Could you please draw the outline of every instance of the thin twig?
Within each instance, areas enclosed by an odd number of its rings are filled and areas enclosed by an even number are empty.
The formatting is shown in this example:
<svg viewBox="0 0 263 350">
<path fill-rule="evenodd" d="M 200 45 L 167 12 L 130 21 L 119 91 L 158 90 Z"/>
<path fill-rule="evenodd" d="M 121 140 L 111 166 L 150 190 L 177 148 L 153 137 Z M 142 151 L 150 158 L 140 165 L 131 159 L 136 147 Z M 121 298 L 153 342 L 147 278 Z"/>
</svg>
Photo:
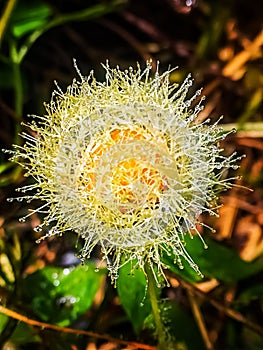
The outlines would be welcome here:
<svg viewBox="0 0 263 350">
<path fill-rule="evenodd" d="M 220 124 L 220 128 L 221 126 L 225 131 L 229 131 L 235 129 L 236 129 L 237 132 L 235 136 L 238 138 L 243 138 L 247 137 L 252 138 L 259 138 L 263 137 L 263 122 L 246 122 L 248 123 L 237 124 L 239 123 Z"/>
<path fill-rule="evenodd" d="M 15 7 L 17 0 L 8 0 L 3 12 L 2 16 L 0 19 L 0 44 L 1 46 L 1 42 L 4 36 L 4 35 L 8 22 L 13 10 Z"/>
<path fill-rule="evenodd" d="M 145 61 L 151 60 L 152 64 L 154 65 L 153 69 L 155 70 L 156 68 L 156 64 L 149 53 L 145 48 L 145 46 L 126 30 L 124 28 L 112 21 L 100 18 L 98 22 L 105 27 L 116 33 L 131 45 L 134 49 L 134 50 L 138 52 Z"/>
<path fill-rule="evenodd" d="M 227 63 L 223 70 L 223 75 L 227 77 L 235 78 L 235 73 L 245 65 L 249 60 L 255 56 L 260 49 L 260 48 L 263 44 L 263 31 L 261 31 L 253 41 L 242 51 L 235 55 L 231 61 Z"/>
<path fill-rule="evenodd" d="M 237 140 L 238 144 L 246 147 L 255 148 L 259 150 L 263 150 L 263 142 L 258 140 L 256 140 L 249 138 L 241 138 Z"/>
<path fill-rule="evenodd" d="M 177 276 L 176 277 L 182 287 L 196 295 L 197 295 L 203 298 L 209 302 L 213 307 L 222 312 L 229 317 L 243 324 L 247 327 L 249 328 L 260 335 L 263 336 L 263 327 L 262 327 L 250 320 L 245 317 L 240 313 L 220 303 L 201 291 L 193 285 L 192 284 L 187 282 L 181 278 Z"/>
<path fill-rule="evenodd" d="M 205 346 L 207 350 L 213 350 L 213 345 L 209 337 L 205 324 L 203 317 L 193 293 L 189 290 L 187 290 L 188 297 L 191 307 L 193 314 L 199 329 L 204 342 Z"/>
<path fill-rule="evenodd" d="M 46 329 L 50 329 L 61 332 L 66 333 L 70 333 L 80 335 L 84 335 L 95 338 L 102 339 L 120 344 L 126 345 L 133 346 L 137 349 L 156 350 L 156 347 L 152 346 L 131 341 L 126 341 L 114 338 L 110 336 L 89 331 L 58 326 L 59 325 L 54 325 L 34 320 L 27 317 L 5 307 L 0 304 L 0 312 L 12 318 L 16 319 L 25 323 L 33 326 L 40 327 L 41 330 Z"/>
</svg>

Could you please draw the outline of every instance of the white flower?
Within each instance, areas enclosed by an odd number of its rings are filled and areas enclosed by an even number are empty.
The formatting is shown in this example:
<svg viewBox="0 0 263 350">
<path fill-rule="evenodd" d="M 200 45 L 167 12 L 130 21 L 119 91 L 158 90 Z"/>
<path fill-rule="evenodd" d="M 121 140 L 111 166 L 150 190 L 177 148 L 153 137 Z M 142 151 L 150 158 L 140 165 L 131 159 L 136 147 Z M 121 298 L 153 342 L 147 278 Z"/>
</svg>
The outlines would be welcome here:
<svg viewBox="0 0 263 350">
<path fill-rule="evenodd" d="M 26 141 L 23 147 L 17 146 L 13 158 L 27 170 L 26 175 L 35 178 L 35 183 L 21 188 L 21 192 L 34 191 L 32 195 L 25 195 L 26 200 L 40 199 L 46 202 L 34 212 L 45 212 L 46 216 L 39 230 L 44 226 L 51 228 L 48 234 L 43 237 L 64 233 L 68 230 L 73 230 L 86 241 L 80 256 L 84 259 L 88 258 L 95 245 L 99 244 L 113 280 L 117 278 L 120 264 L 134 259 L 136 265 L 143 269 L 145 263 L 157 266 L 159 272 L 163 274 L 162 252 L 171 250 L 175 255 L 177 264 L 182 267 L 182 260 L 187 260 L 197 272 L 198 268 L 187 253 L 187 249 L 184 245 L 184 234 L 197 232 L 196 225 L 199 215 L 203 212 L 214 213 L 209 204 L 215 199 L 218 188 L 229 188 L 229 180 L 220 180 L 222 172 L 231 167 L 235 167 L 235 156 L 225 157 L 218 146 L 218 142 L 226 136 L 217 125 L 199 124 L 195 122 L 198 113 L 202 107 L 199 102 L 193 111 L 190 107 L 198 91 L 192 99 L 187 98 L 188 89 L 193 84 L 189 76 L 180 87 L 169 83 L 170 71 L 151 77 L 151 66 L 149 62 L 144 71 L 139 67 L 123 71 L 104 66 L 106 74 L 104 83 L 96 81 L 92 73 L 86 78 L 80 75 L 80 81 L 74 81 L 64 94 L 60 89 L 54 92 L 51 102 L 46 106 L 47 115 L 39 118 L 29 126 L 37 136 L 23 134 Z"/>
</svg>

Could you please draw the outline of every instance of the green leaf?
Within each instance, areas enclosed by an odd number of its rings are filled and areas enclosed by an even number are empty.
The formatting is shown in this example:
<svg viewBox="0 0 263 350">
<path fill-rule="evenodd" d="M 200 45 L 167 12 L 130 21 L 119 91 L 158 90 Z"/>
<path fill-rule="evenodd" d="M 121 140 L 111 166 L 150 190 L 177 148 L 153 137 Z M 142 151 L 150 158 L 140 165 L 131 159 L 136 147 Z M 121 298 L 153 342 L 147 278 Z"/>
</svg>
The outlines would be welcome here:
<svg viewBox="0 0 263 350">
<path fill-rule="evenodd" d="M 17 326 L 12 334 L 10 338 L 10 341 L 16 345 L 16 346 L 31 343 L 39 343 L 41 340 L 41 338 L 35 333 L 33 328 L 26 324 L 22 322 L 21 322 L 17 324 Z"/>
<path fill-rule="evenodd" d="M 194 350 L 204 350 L 204 344 L 198 328 L 191 314 L 181 306 L 177 303 L 165 300 L 162 306 L 162 315 L 167 331 L 171 336 L 175 338 L 176 343 L 187 345 L 181 348 L 183 349 Z"/>
<path fill-rule="evenodd" d="M 22 168 L 21 167 L 14 164 L 14 163 L 8 162 L 10 163 L 3 163 L 0 170 L 0 187 L 3 187 L 16 182 L 16 180 L 20 177 Z"/>
<path fill-rule="evenodd" d="M 0 334 L 1 334 L 5 327 L 7 322 L 8 322 L 8 316 L 7 316 L 4 314 L 0 313 Z"/>
<path fill-rule="evenodd" d="M 119 276 L 117 282 L 117 291 L 122 305 L 126 313 L 133 326 L 135 332 L 139 333 L 143 326 L 146 318 L 151 312 L 151 306 L 149 298 L 147 294 L 146 279 L 144 272 L 140 269 L 134 269 L 131 262 L 127 262 L 119 271 Z"/>
<path fill-rule="evenodd" d="M 16 38 L 20 38 L 25 35 L 36 30 L 46 24 L 52 12 L 52 11 L 48 4 L 42 1 L 30 1 L 25 3 L 19 2 L 13 13 L 10 23 L 11 27 L 12 33 Z"/>
<path fill-rule="evenodd" d="M 62 268 L 46 267 L 29 276 L 24 280 L 23 289 L 23 294 L 24 301 L 32 306 L 32 311 L 38 315 L 42 320 L 55 323 L 61 326 L 66 326 L 76 319 L 88 309 L 92 304 L 95 294 L 99 287 L 104 270 L 95 273 L 95 266 L 92 264 L 80 266 L 72 269 L 68 268 Z"/>
<path fill-rule="evenodd" d="M 228 283 L 232 283 L 246 278 L 259 272 L 263 268 L 259 264 L 247 262 L 241 259 L 236 252 L 213 240 L 205 237 L 205 241 L 209 249 L 205 249 L 203 244 L 199 237 L 195 236 L 191 239 L 189 235 L 185 235 L 185 248 L 194 261 L 198 266 L 201 272 L 207 277 L 211 278 L 213 277 Z M 171 257 L 164 253 L 163 260 L 170 268 L 174 272 L 190 282 L 197 282 L 202 278 L 190 267 L 188 263 L 184 262 L 184 269 L 180 270 L 178 266 L 174 264 L 174 257 L 171 253 Z"/>
</svg>

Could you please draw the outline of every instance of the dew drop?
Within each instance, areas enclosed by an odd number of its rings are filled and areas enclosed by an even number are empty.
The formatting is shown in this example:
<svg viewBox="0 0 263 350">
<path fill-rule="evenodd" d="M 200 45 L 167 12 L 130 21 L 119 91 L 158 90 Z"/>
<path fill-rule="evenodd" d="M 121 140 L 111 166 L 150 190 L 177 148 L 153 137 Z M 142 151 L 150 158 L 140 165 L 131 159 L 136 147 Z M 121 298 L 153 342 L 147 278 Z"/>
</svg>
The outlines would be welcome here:
<svg viewBox="0 0 263 350">
<path fill-rule="evenodd" d="M 64 270 L 63 268 L 63 274 L 66 275 L 70 274 L 70 269 L 69 268 L 65 268 Z"/>
<path fill-rule="evenodd" d="M 53 283 L 54 286 L 56 287 L 60 285 L 60 281 L 58 280 L 54 280 Z"/>
<path fill-rule="evenodd" d="M 13 202 L 14 200 L 14 198 L 7 198 L 8 203 L 9 202 Z"/>
<path fill-rule="evenodd" d="M 73 304 L 77 302 L 78 302 L 78 298 L 72 297 L 70 299 L 70 303 Z"/>
<path fill-rule="evenodd" d="M 23 223 L 27 220 L 23 217 L 21 218 L 19 218 L 19 222 Z"/>
</svg>

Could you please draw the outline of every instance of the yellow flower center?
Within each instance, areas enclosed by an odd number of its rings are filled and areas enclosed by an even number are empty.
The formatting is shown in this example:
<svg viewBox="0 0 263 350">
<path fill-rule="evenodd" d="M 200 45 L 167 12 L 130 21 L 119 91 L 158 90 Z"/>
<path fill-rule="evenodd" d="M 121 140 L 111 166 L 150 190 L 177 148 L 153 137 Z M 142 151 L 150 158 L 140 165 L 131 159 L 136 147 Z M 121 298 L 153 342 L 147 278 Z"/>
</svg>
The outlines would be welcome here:
<svg viewBox="0 0 263 350">
<path fill-rule="evenodd" d="M 161 156 L 156 150 L 156 141 L 161 149 L 167 151 L 167 145 L 160 135 L 139 127 L 134 127 L 133 129 L 125 128 L 115 129 L 99 137 L 89 145 L 84 154 L 79 169 L 79 179 L 78 188 L 84 198 L 88 197 L 89 202 L 100 202 L 102 206 L 106 207 L 111 211 L 118 215 L 131 214 L 137 217 L 133 220 L 138 220 L 138 215 L 142 218 L 149 217 L 160 201 L 160 197 L 166 186 L 165 181 L 165 177 L 154 164 L 159 164 Z M 104 211 L 104 216 L 108 214 Z M 108 218 L 107 221 L 113 221 Z"/>
</svg>

